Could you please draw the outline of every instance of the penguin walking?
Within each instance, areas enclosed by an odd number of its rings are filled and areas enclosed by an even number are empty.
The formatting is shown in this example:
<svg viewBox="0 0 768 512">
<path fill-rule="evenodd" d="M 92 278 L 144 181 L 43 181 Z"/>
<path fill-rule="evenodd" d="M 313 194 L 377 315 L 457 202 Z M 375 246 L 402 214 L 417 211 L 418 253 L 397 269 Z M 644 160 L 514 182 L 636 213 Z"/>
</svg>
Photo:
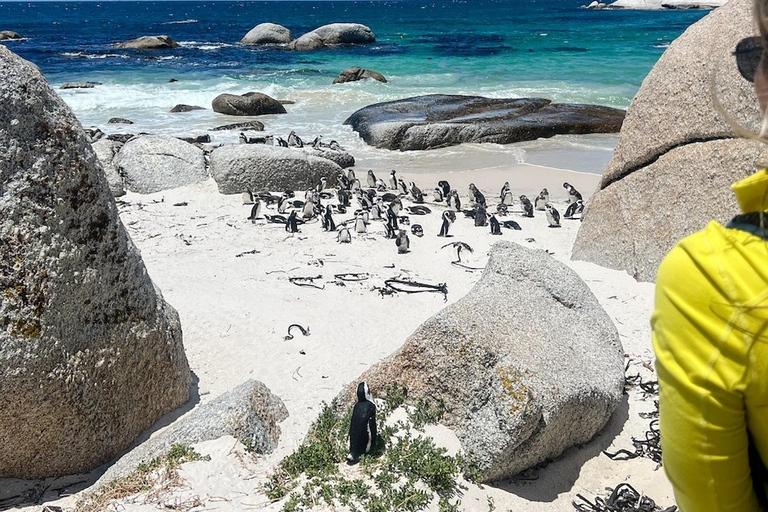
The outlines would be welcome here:
<svg viewBox="0 0 768 512">
<path fill-rule="evenodd" d="M 546 208 L 546 214 L 550 229 L 551 228 L 555 228 L 560 227 L 560 215 L 558 211 L 549 203 L 547 203 Z"/>
<path fill-rule="evenodd" d="M 549 201 L 549 195 L 548 191 L 545 187 L 535 199 L 534 204 L 535 202 L 535 209 L 539 211 L 545 211 L 546 207 L 545 206 Z"/>
<path fill-rule="evenodd" d="M 574 203 L 579 200 L 583 199 L 581 194 L 571 185 L 567 182 L 563 182 L 563 186 L 566 190 L 569 196 L 568 201 L 570 203 Z"/>
<path fill-rule="evenodd" d="M 340 229 L 337 235 L 337 241 L 340 243 L 351 243 L 351 235 L 349 229 L 348 229 L 344 227 Z"/>
<path fill-rule="evenodd" d="M 367 183 L 369 188 L 376 188 L 376 185 L 377 181 L 375 176 L 372 170 L 368 170 L 367 177 Z"/>
<path fill-rule="evenodd" d="M 389 189 L 393 190 L 397 190 L 398 186 L 398 184 L 396 176 L 396 171 L 392 170 L 389 177 Z"/>
<path fill-rule="evenodd" d="M 250 216 L 247 218 L 253 222 L 261 217 L 261 213 L 262 203 L 259 199 L 255 199 L 253 207 L 251 209 Z"/>
<path fill-rule="evenodd" d="M 367 232 L 367 228 L 363 217 L 362 214 L 358 214 L 355 221 L 355 229 L 356 233 L 361 234 L 365 233 Z"/>
<path fill-rule="evenodd" d="M 584 207 L 583 201 L 581 199 L 577 199 L 576 201 L 571 203 L 567 208 L 564 215 L 564 218 L 569 219 L 573 219 L 575 215 L 583 213 Z"/>
<path fill-rule="evenodd" d="M 289 216 L 286 222 L 285 230 L 286 232 L 295 233 L 299 232 L 297 220 L 297 211 L 292 211 Z"/>
<path fill-rule="evenodd" d="M 456 221 L 456 216 L 454 210 L 445 210 L 442 215 L 443 221 L 440 232 L 439 232 L 438 236 L 443 237 L 449 237 L 449 229 L 451 224 Z"/>
<path fill-rule="evenodd" d="M 491 215 L 490 220 L 491 234 L 494 235 L 502 235 L 500 223 L 495 216 L 496 215 Z"/>
<path fill-rule="evenodd" d="M 482 227 L 487 226 L 487 214 L 486 210 L 483 206 L 478 204 L 475 210 L 474 223 L 475 227 Z"/>
<path fill-rule="evenodd" d="M 441 189 L 443 197 L 448 197 L 449 193 L 450 195 L 451 189 L 450 185 L 446 180 L 442 180 L 438 182 L 438 187 Z"/>
<path fill-rule="evenodd" d="M 520 196 L 521 205 L 523 209 L 523 217 L 534 217 L 533 209 L 534 209 L 532 204 L 528 198 L 524 195 Z"/>
<path fill-rule="evenodd" d="M 398 249 L 398 253 L 401 254 L 407 253 L 409 249 L 409 238 L 405 230 L 400 229 L 398 235 L 395 240 L 396 245 Z"/>
<path fill-rule="evenodd" d="M 325 209 L 325 213 L 323 219 L 323 226 L 326 231 L 335 231 L 336 227 L 335 223 L 332 217 L 332 209 L 329 204 Z"/>
<path fill-rule="evenodd" d="M 366 381 L 359 383 L 357 390 L 357 397 L 358 401 L 354 407 L 350 424 L 349 433 L 349 453 L 346 458 L 348 464 L 353 464 L 357 463 L 362 455 L 370 453 L 374 446 L 377 435 L 376 412 L 376 407 Z"/>
<path fill-rule="evenodd" d="M 411 195 L 415 203 L 423 203 L 424 201 L 423 194 L 421 190 L 416 186 L 414 182 L 411 182 Z"/>
</svg>

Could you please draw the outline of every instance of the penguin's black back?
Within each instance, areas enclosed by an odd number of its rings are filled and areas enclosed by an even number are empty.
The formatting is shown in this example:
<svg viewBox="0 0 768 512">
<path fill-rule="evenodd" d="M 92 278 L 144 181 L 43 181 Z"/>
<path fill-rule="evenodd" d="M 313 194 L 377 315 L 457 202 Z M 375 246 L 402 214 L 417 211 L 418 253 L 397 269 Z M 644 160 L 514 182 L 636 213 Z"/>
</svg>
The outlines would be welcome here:
<svg viewBox="0 0 768 512">
<path fill-rule="evenodd" d="M 350 443 L 349 452 L 355 461 L 362 455 L 370 452 L 374 445 L 377 433 L 376 426 L 376 408 L 374 404 L 366 400 L 358 402 L 354 407 L 349 431 L 349 439 Z"/>
</svg>

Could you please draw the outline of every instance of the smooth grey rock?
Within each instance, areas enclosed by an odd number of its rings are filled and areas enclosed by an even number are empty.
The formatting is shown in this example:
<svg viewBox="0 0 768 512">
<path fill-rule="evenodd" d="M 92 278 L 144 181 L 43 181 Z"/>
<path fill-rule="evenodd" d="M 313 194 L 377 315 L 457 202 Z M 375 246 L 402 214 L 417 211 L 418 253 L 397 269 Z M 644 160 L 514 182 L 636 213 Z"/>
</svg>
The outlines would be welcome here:
<svg viewBox="0 0 768 512">
<path fill-rule="evenodd" d="M 21 39 L 22 37 L 17 33 L 13 31 L 5 30 L 1 31 L 0 32 L 0 40 L 8 40 Z"/>
<path fill-rule="evenodd" d="M 650 10 L 681 9 L 714 9 L 722 6 L 729 0 L 618 0 L 606 6 L 610 9 Z"/>
<path fill-rule="evenodd" d="M 64 84 L 59 88 L 63 90 L 72 89 L 88 89 L 93 88 L 97 85 L 101 85 L 103 84 L 100 82 L 87 81 L 89 82 L 72 82 Z"/>
<path fill-rule="evenodd" d="M 197 183 L 208 179 L 203 151 L 194 145 L 174 137 L 151 135 L 141 135 L 128 141 L 114 160 L 114 164 L 124 178 L 125 186 L 130 191 L 142 194 L 152 193 Z"/>
<path fill-rule="evenodd" d="M 217 183 L 220 194 L 239 194 L 248 190 L 304 190 L 318 186 L 322 177 L 326 177 L 331 187 L 342 168 L 328 159 L 308 154 L 301 149 L 277 147 L 260 144 L 240 144 L 220 147 L 214 150 L 210 158 L 211 174 Z"/>
<path fill-rule="evenodd" d="M 151 438 L 126 454 L 113 464 L 95 484 L 96 489 L 116 479 L 129 475 L 143 462 L 148 462 L 169 452 L 173 445 L 179 444 L 187 446 L 228 436 L 232 436 L 261 455 L 272 453 L 277 446 L 281 432 L 279 424 L 288 417 L 288 412 L 283 402 L 262 383 L 254 380 L 249 380 L 209 403 L 200 406 L 178 420 L 161 433 Z"/>
<path fill-rule="evenodd" d="M 364 373 L 338 397 L 337 403 L 352 403 L 356 382 L 367 381 L 374 395 L 395 383 L 408 387 L 408 403 L 415 404 L 422 398 L 443 402 L 447 411 L 441 422 L 456 433 L 469 461 L 481 469 L 483 482 L 506 478 L 559 456 L 567 449 L 588 442 L 606 423 L 622 397 L 624 382 L 623 350 L 615 327 L 585 283 L 573 271 L 544 252 L 528 249 L 510 242 L 498 242 L 492 246 L 489 262 L 480 280 L 466 296 L 423 323 L 406 341 L 402 348 Z"/>
<path fill-rule="evenodd" d="M 92 143 L 92 147 L 102 165 L 113 197 L 119 197 L 125 195 L 125 191 L 122 177 L 114 165 L 113 162 L 115 156 L 123 146 L 123 143 L 104 138 Z"/>
<path fill-rule="evenodd" d="M 253 131 L 264 131 L 264 124 L 258 121 L 249 121 L 247 122 L 230 124 L 217 127 L 212 129 L 212 131 L 240 130 Z"/>
<path fill-rule="evenodd" d="M 241 39 L 240 43 L 245 44 L 287 44 L 291 42 L 291 33 L 289 29 L 280 25 L 272 23 L 261 23 L 253 28 Z"/>
<path fill-rule="evenodd" d="M 611 133 L 620 131 L 625 111 L 602 106 L 569 104 L 552 104 L 549 100 L 536 98 L 510 99 L 495 99 L 473 96 L 447 95 L 433 94 L 371 105 L 355 112 L 344 123 L 356 130 L 367 144 L 380 148 L 402 150 L 425 150 L 472 142 L 488 142 L 502 144 L 530 140 L 562 134 Z"/>
<path fill-rule="evenodd" d="M 121 223 L 102 167 L 77 119 L 63 101 L 51 89 L 37 67 L 0 45 L 0 120 L 0 194 L 0 280 L 3 290 L 0 311 L 0 390 L 0 477 L 33 479 L 87 472 L 119 454 L 147 427 L 188 400 L 190 379 L 178 315 L 154 286 L 139 254 Z"/>
<path fill-rule="evenodd" d="M 354 44 L 366 44 L 375 42 L 375 37 L 370 28 L 364 25 L 353 23 L 332 23 L 334 24 L 325 25 L 303 35 L 289 44 L 288 48 L 292 50 L 303 51 L 309 51 L 316 50 L 331 45 Z"/>
<path fill-rule="evenodd" d="M 572 255 L 574 259 L 585 260 L 611 268 L 625 270 L 639 280 L 653 281 L 662 258 L 678 241 L 700 229 L 713 219 L 724 221 L 739 212 L 728 185 L 764 165 L 765 159 L 753 144 L 736 138 L 733 130 L 715 108 L 710 87 L 715 76 L 717 95 L 727 112 L 743 125 L 756 132 L 760 130 L 762 120 L 753 86 L 739 75 L 731 53 L 740 39 L 754 33 L 751 0 L 732 0 L 691 27 L 678 39 L 673 42 L 646 79 L 630 107 L 613 157 L 583 217 Z"/>
<path fill-rule="evenodd" d="M 215 112 L 229 115 L 246 116 L 254 116 L 272 114 L 283 114 L 287 112 L 283 105 L 278 101 L 262 93 L 250 92 L 243 95 L 223 94 L 216 97 L 212 103 L 212 107 Z"/>
<path fill-rule="evenodd" d="M 211 142 L 211 136 L 208 134 L 204 134 L 202 135 L 186 137 L 176 137 L 180 140 L 193 144 L 206 144 Z"/>
<path fill-rule="evenodd" d="M 178 43 L 166 35 L 160 35 L 158 36 L 144 36 L 128 41 L 120 43 L 116 43 L 114 46 L 118 48 L 149 49 L 156 49 L 179 48 L 180 46 Z"/>
<path fill-rule="evenodd" d="M 194 111 L 203 110 L 207 110 L 203 107 L 183 104 L 178 104 L 171 109 L 169 113 L 184 113 Z"/>
<path fill-rule="evenodd" d="M 111 118 L 108 120 L 108 124 L 134 124 L 133 122 L 127 119 L 123 118 Z"/>
<path fill-rule="evenodd" d="M 303 149 L 307 154 L 319 157 L 333 161 L 342 168 L 347 168 L 355 166 L 355 160 L 353 156 L 345 151 L 331 149 L 329 148 L 314 148 L 310 146 L 305 146 Z"/>
<path fill-rule="evenodd" d="M 344 70 L 333 82 L 333 84 L 337 84 L 368 79 L 370 78 L 386 84 L 388 80 L 381 74 L 375 71 L 359 68 L 361 67 L 353 67 Z"/>
</svg>

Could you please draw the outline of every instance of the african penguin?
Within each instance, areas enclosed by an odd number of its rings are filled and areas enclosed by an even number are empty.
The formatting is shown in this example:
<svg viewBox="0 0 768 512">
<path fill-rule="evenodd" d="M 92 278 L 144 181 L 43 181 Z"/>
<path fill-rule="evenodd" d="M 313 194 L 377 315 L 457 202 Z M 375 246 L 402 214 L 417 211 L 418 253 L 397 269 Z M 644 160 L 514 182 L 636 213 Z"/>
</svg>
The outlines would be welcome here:
<svg viewBox="0 0 768 512">
<path fill-rule="evenodd" d="M 438 182 L 438 187 L 441 188 L 443 197 L 448 197 L 449 193 L 450 195 L 451 189 L 450 185 L 446 180 L 442 180 Z"/>
<path fill-rule="evenodd" d="M 566 182 L 562 185 L 567 191 L 569 195 L 568 202 L 572 203 L 583 199 L 581 194 L 571 185 Z"/>
<path fill-rule="evenodd" d="M 411 182 L 411 194 L 415 203 L 423 203 L 424 201 L 423 194 L 421 190 L 416 186 L 414 182 Z"/>
<path fill-rule="evenodd" d="M 289 216 L 286 222 L 285 230 L 286 232 L 295 233 L 299 232 L 297 221 L 297 211 L 292 211 Z"/>
<path fill-rule="evenodd" d="M 582 199 L 577 199 L 576 201 L 570 204 L 567 208 L 565 212 L 564 217 L 568 219 L 573 219 L 575 215 L 582 213 L 584 209 L 584 205 Z"/>
<path fill-rule="evenodd" d="M 534 204 L 535 202 L 535 209 L 540 211 L 544 211 L 546 209 L 545 206 L 549 201 L 549 193 L 545 187 L 535 199 Z"/>
<path fill-rule="evenodd" d="M 401 229 L 398 234 L 395 240 L 396 245 L 398 249 L 399 254 L 407 253 L 409 248 L 409 239 L 407 235 L 406 231 Z"/>
<path fill-rule="evenodd" d="M 359 234 L 366 233 L 367 231 L 366 225 L 363 217 L 361 213 L 356 217 L 355 224 L 355 231 Z"/>
<path fill-rule="evenodd" d="M 337 237 L 337 241 L 340 243 L 350 243 L 351 241 L 351 237 L 349 229 L 345 227 L 344 227 L 339 230 Z"/>
<path fill-rule="evenodd" d="M 376 188 L 376 185 L 377 181 L 375 176 L 372 170 L 369 170 L 367 174 L 367 183 L 369 188 Z"/>
<path fill-rule="evenodd" d="M 498 220 L 496 219 L 495 215 L 491 215 L 490 220 L 491 234 L 494 235 L 500 235 L 502 234 L 500 224 Z"/>
<path fill-rule="evenodd" d="M 288 146 L 293 147 L 300 147 L 298 148 L 304 147 L 304 144 L 300 137 L 294 132 L 296 131 L 291 131 L 288 137 Z"/>
<path fill-rule="evenodd" d="M 474 223 L 475 227 L 483 227 L 487 225 L 487 216 L 486 209 L 482 205 L 478 204 L 475 210 Z"/>
<path fill-rule="evenodd" d="M 523 217 L 534 217 L 534 212 L 533 206 L 529 199 L 524 195 L 520 196 L 521 205 L 523 209 Z"/>
<path fill-rule="evenodd" d="M 550 203 L 546 203 L 546 214 L 549 225 L 550 228 L 560 227 L 560 214 Z"/>
<path fill-rule="evenodd" d="M 449 237 L 449 229 L 451 224 L 456 221 L 456 216 L 454 211 L 450 210 L 445 210 L 442 215 L 443 221 L 440 232 L 439 232 L 438 236 L 443 237 Z"/>
<path fill-rule="evenodd" d="M 250 213 L 248 220 L 254 221 L 257 219 L 261 218 L 261 211 L 262 203 L 260 200 L 256 199 Z"/>
<path fill-rule="evenodd" d="M 396 171 L 392 170 L 389 177 L 389 188 L 393 190 L 397 190 L 398 186 L 396 175 Z"/>
<path fill-rule="evenodd" d="M 376 415 L 376 406 L 374 402 L 368 386 L 366 382 L 362 382 L 358 385 L 357 392 L 357 397 L 358 401 L 354 407 L 350 424 L 349 433 L 349 453 L 346 459 L 349 464 L 353 464 L 357 463 L 362 455 L 370 453 L 375 444 L 377 434 Z"/>
</svg>

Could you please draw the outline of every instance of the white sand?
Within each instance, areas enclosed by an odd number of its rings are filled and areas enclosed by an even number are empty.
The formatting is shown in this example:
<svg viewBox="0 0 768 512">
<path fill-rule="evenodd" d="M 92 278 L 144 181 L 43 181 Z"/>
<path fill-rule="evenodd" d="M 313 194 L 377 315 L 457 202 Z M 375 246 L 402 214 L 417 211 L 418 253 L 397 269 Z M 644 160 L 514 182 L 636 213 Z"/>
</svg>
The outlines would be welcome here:
<svg viewBox="0 0 768 512">
<path fill-rule="evenodd" d="M 121 217 L 143 257 L 153 279 L 180 314 L 189 364 L 199 380 L 200 401 L 204 404 L 251 377 L 262 381 L 285 402 L 291 416 L 282 424 L 281 446 L 275 454 L 253 461 L 231 437 L 198 446 L 213 459 L 183 466 L 187 486 L 168 499 L 177 503 L 198 495 L 208 510 L 260 510 L 267 500 L 260 490 L 274 464 L 298 446 L 324 401 L 332 400 L 342 386 L 397 349 L 422 322 L 445 307 L 442 295 L 429 293 L 383 297 L 371 289 L 391 276 L 407 276 L 429 283 L 447 283 L 449 304 L 465 295 L 482 274 L 450 266 L 456 252 L 439 248 L 448 241 L 465 241 L 475 249 L 466 264 L 483 268 L 490 245 L 499 240 L 510 240 L 535 249 L 546 249 L 584 278 L 618 328 L 626 353 L 636 360 L 651 361 L 649 324 L 654 285 L 638 283 L 624 273 L 568 259 L 580 222 L 563 219 L 561 229 L 549 229 L 543 211 L 531 219 L 511 215 L 523 228 L 522 232 L 503 229 L 503 236 L 491 236 L 488 228 L 477 228 L 460 214 L 448 240 L 438 237 L 441 207 L 426 217 L 411 216 L 411 222 L 424 225 L 424 238 L 411 237 L 411 253 L 398 256 L 394 241 L 383 239 L 383 224 L 373 221 L 366 236 L 354 236 L 351 244 L 337 244 L 335 234 L 324 233 L 319 223 L 302 226 L 302 232 L 291 236 L 280 226 L 245 220 L 251 208 L 241 204 L 240 197 L 219 195 L 212 180 L 203 184 L 147 196 L 130 194 L 122 199 Z M 603 432 L 585 447 L 568 451 L 562 458 L 533 473 L 538 480 L 509 482 L 497 487 L 469 486 L 461 507 L 467 510 L 488 510 L 487 498 L 492 497 L 497 510 L 570 511 L 577 492 L 590 498 L 625 480 L 666 506 L 672 503 L 671 489 L 663 473 L 651 460 L 611 461 L 600 450 L 631 447 L 631 437 L 643 437 L 649 421 L 639 418 L 637 413 L 653 409 L 652 399 L 644 400 L 638 391 L 632 391 Z M 567 179 L 587 196 L 596 187 L 599 176 L 512 163 L 472 173 L 456 171 L 446 175 L 424 169 L 398 172 L 407 180 L 411 179 L 430 196 L 437 179 L 448 179 L 466 202 L 467 184 L 474 180 L 494 207 L 502 181 L 510 180 L 514 193 L 533 196 L 545 185 L 562 214 L 565 210 L 562 182 Z M 370 272 L 371 280 L 339 286 L 332 282 L 335 273 Z M 294 286 L 288 276 L 322 276 L 323 290 Z M 310 326 L 311 336 L 283 341 L 288 324 Z M 457 447 L 457 441 L 446 428 L 435 433 L 442 444 Z M 0 498 L 26 487 L 0 480 Z M 122 503 L 119 510 L 157 510 L 153 505 Z M 78 496 L 71 496 L 50 503 L 71 507 Z M 234 257 L 255 248 L 260 253 Z M 334 216 L 337 223 L 353 216 Z M 359 178 L 369 166 L 358 166 Z M 278 510 L 281 504 L 271 504 L 266 510 Z"/>
</svg>

